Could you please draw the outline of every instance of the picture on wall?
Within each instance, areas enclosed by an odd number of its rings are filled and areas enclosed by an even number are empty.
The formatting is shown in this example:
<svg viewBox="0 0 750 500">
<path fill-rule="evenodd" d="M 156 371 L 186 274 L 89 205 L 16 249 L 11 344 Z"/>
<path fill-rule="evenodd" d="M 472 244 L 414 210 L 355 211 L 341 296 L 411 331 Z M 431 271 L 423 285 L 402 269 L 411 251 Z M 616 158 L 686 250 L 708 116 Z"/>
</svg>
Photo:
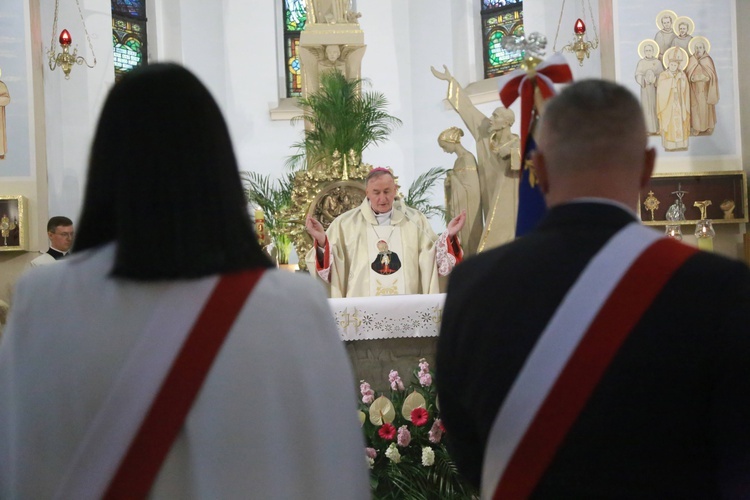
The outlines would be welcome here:
<svg viewBox="0 0 750 500">
<path fill-rule="evenodd" d="M 739 120 L 736 92 L 736 44 L 734 38 L 733 0 L 717 0 L 711 3 L 700 0 L 615 0 L 616 32 L 618 54 L 617 79 L 640 97 L 650 138 L 648 143 L 671 156 L 709 157 L 738 155 L 739 150 L 738 124 Z"/>
<path fill-rule="evenodd" d="M 0 195 L 0 251 L 22 251 L 27 249 L 26 206 L 26 199 L 22 196 L 6 196 Z"/>
</svg>

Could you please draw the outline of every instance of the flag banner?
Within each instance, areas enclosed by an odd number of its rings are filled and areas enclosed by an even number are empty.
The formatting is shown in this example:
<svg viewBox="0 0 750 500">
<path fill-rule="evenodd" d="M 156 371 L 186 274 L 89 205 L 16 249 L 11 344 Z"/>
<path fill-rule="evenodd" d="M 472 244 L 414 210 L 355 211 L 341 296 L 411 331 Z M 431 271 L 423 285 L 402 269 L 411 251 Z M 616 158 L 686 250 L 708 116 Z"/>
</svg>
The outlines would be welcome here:
<svg viewBox="0 0 750 500">
<path fill-rule="evenodd" d="M 546 212 L 546 204 L 539 185 L 534 174 L 533 163 L 531 157 L 532 153 L 536 150 L 536 144 L 534 138 L 534 130 L 532 129 L 527 136 L 526 149 L 524 153 L 524 167 L 522 168 L 519 186 L 518 207 L 516 225 L 516 237 L 522 236 L 533 229 Z"/>
</svg>

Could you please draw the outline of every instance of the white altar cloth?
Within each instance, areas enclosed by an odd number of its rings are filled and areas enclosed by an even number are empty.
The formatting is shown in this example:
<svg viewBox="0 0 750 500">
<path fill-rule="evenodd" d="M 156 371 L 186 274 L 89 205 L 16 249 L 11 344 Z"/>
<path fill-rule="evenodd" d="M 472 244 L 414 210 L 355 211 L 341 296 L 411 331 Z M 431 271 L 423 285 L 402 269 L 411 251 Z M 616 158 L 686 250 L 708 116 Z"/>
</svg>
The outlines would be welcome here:
<svg viewBox="0 0 750 500">
<path fill-rule="evenodd" d="M 328 299 L 332 311 L 342 340 L 348 341 L 357 340 L 369 340 L 393 338 L 437 337 L 439 332 L 445 298 L 445 294 L 422 294 L 420 295 L 400 295 Z"/>
</svg>

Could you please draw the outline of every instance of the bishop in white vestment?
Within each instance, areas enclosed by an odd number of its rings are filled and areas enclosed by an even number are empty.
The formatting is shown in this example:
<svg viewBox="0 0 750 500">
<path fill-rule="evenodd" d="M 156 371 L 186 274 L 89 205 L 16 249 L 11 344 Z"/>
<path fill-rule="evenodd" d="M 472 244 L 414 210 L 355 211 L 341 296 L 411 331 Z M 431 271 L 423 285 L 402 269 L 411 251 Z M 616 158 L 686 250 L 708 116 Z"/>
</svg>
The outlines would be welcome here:
<svg viewBox="0 0 750 500">
<path fill-rule="evenodd" d="M 306 256 L 307 267 L 326 283 L 331 298 L 404 294 L 439 293 L 438 276 L 446 276 L 464 256 L 456 235 L 463 225 L 466 216 L 464 211 L 450 222 L 446 231 L 438 237 L 423 214 L 395 199 L 398 190 L 393 177 L 387 169 L 374 169 L 368 176 L 366 187 L 367 196 L 360 206 L 337 217 L 325 232 L 317 220 L 308 217 L 306 228 L 315 241 L 315 246 Z"/>
</svg>

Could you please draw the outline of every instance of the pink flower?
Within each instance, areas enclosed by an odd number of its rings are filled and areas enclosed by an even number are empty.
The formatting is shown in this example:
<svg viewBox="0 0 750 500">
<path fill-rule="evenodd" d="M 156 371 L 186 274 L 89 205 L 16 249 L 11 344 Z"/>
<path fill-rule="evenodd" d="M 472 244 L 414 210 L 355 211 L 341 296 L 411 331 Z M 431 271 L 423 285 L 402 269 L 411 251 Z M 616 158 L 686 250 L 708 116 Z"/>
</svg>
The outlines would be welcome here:
<svg viewBox="0 0 750 500">
<path fill-rule="evenodd" d="M 422 387 L 427 387 L 432 385 L 432 379 L 429 370 L 429 365 L 426 361 L 425 358 L 421 358 L 419 364 L 420 371 L 418 374 L 419 381 Z"/>
<path fill-rule="evenodd" d="M 419 407 L 412 410 L 411 415 L 411 420 L 414 425 L 419 427 L 425 425 L 428 421 L 429 415 L 426 409 Z"/>
<path fill-rule="evenodd" d="M 444 430 L 442 423 L 440 419 L 436 419 L 432 426 L 432 427 L 428 434 L 429 441 L 435 444 L 440 443 Z"/>
<path fill-rule="evenodd" d="M 375 459 L 377 455 L 377 451 L 373 448 L 369 447 L 365 447 L 366 455 L 368 458 Z"/>
<path fill-rule="evenodd" d="M 403 447 L 407 447 L 411 440 L 411 436 L 409 431 L 406 425 L 402 425 L 398 430 L 397 445 Z"/>
<path fill-rule="evenodd" d="M 393 425 L 389 423 L 384 423 L 378 431 L 379 436 L 383 439 L 393 441 L 396 437 L 397 432 L 396 429 Z"/>
<path fill-rule="evenodd" d="M 405 390 L 405 388 L 401 378 L 396 370 L 391 370 L 389 374 L 389 379 L 390 385 L 392 390 L 397 390 L 401 391 Z"/>
<path fill-rule="evenodd" d="M 365 404 L 371 404 L 374 400 L 374 392 L 371 388 L 370 384 L 363 380 L 360 380 L 360 391 L 362 395 L 362 402 Z"/>
<path fill-rule="evenodd" d="M 429 371 L 429 364 L 427 363 L 425 358 L 421 358 L 419 364 L 420 371 L 423 373 L 428 373 Z"/>
</svg>

